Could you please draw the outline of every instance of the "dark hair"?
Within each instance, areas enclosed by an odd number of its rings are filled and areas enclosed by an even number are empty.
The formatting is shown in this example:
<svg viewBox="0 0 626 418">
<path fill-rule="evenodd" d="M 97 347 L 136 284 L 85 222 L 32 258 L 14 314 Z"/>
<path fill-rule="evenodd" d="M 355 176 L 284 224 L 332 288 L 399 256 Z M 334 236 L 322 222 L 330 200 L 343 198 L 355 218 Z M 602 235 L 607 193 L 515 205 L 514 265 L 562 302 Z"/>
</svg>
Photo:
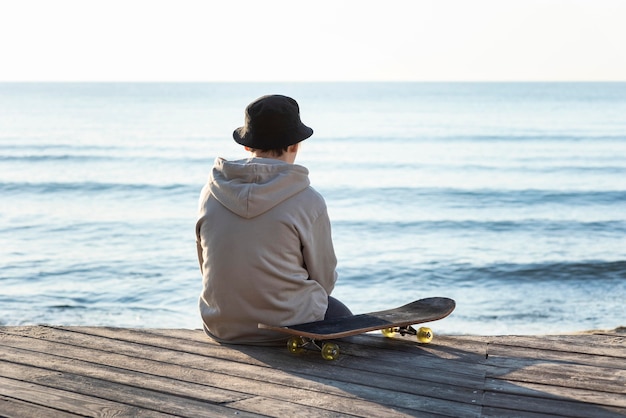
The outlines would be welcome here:
<svg viewBox="0 0 626 418">
<path fill-rule="evenodd" d="M 278 157 L 282 156 L 285 152 L 288 152 L 289 146 L 273 149 L 259 149 L 249 148 L 251 152 L 264 153 L 265 153 Z"/>
</svg>

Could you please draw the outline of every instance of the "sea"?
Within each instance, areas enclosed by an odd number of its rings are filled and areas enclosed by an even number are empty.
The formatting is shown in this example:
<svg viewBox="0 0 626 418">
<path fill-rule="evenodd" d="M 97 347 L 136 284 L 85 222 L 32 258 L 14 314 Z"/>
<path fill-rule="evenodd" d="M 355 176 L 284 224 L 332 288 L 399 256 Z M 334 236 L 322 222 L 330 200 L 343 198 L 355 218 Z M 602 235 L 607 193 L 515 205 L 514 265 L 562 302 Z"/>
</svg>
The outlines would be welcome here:
<svg viewBox="0 0 626 418">
<path fill-rule="evenodd" d="M 196 329 L 201 327 L 197 304 L 202 284 L 194 241 L 198 196 L 216 157 L 235 159 L 248 157 L 244 149 L 232 140 L 232 131 L 244 123 L 244 106 L 263 94 L 286 94 L 299 101 L 302 120 L 314 129 L 314 135 L 304 142 L 296 162 L 309 168 L 312 186 L 324 196 L 331 220 L 339 277 L 334 294 L 357 314 L 394 307 L 420 298 L 442 296 L 456 299 L 457 308 L 448 318 L 432 324 L 435 333 L 497 335 L 566 333 L 594 329 L 612 329 L 626 325 L 626 83 L 0 83 L 0 326 L 43 324 Z"/>
</svg>

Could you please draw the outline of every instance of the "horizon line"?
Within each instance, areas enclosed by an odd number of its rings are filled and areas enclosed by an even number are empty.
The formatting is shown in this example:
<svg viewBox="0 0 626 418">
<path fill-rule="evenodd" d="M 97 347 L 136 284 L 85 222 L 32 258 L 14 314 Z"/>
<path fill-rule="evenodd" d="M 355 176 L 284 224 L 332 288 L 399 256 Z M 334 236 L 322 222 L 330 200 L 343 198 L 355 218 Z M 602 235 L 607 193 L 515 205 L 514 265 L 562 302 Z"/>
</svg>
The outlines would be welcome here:
<svg viewBox="0 0 626 418">
<path fill-rule="evenodd" d="M 334 80 L 184 80 L 170 79 L 156 80 L 122 79 L 118 80 L 110 79 L 86 79 L 82 80 L 62 79 L 57 79 L 9 80 L 0 79 L 0 83 L 4 84 L 19 83 L 25 84 L 46 83 L 54 84 L 55 83 L 77 84 L 82 83 L 100 83 L 104 84 L 111 83 L 118 83 L 122 84 L 126 83 L 183 84 L 205 84 L 231 83 L 235 84 L 292 83 L 296 84 L 301 83 L 377 83 L 495 83 L 538 83 L 625 83 L 626 79 L 602 80 L 585 79 L 567 80 L 518 80 L 514 79 L 508 80 L 475 80 L 469 79 L 465 80 L 461 79 L 455 80 L 390 80 L 379 79 L 365 80 L 344 80 L 340 79 Z"/>
</svg>

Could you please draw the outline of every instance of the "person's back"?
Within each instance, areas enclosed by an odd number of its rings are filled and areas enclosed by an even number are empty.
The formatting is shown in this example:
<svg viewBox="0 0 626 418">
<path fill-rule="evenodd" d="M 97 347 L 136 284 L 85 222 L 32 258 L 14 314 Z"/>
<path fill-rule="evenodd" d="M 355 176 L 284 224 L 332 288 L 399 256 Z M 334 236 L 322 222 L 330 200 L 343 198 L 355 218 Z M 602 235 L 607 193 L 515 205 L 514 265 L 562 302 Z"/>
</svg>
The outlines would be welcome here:
<svg viewBox="0 0 626 418">
<path fill-rule="evenodd" d="M 236 161 L 216 160 L 208 182 L 201 193 L 199 218 L 196 228 L 198 255 L 203 275 L 203 290 L 200 300 L 200 309 L 205 329 L 210 336 L 221 342 L 260 344 L 284 340 L 285 336 L 258 329 L 257 324 L 261 322 L 277 325 L 287 325 L 324 319 L 327 314 L 330 294 L 336 281 L 336 259 L 332 243 L 329 217 L 324 200 L 309 184 L 307 168 L 293 164 L 298 150 L 298 143 L 312 134 L 312 130 L 300 122 L 297 102 L 284 96 L 264 96 L 246 108 L 246 125 L 233 133 L 234 139 L 252 153 L 252 158 Z M 340 315 L 350 315 L 349 309 L 330 297 L 331 303 Z"/>
</svg>

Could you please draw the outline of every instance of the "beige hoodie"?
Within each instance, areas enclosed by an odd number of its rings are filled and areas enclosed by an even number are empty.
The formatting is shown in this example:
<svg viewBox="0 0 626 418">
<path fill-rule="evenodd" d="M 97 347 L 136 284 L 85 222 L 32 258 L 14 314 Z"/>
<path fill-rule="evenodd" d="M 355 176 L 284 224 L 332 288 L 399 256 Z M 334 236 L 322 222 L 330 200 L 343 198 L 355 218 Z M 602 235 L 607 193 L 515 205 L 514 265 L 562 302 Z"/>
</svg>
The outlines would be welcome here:
<svg viewBox="0 0 626 418">
<path fill-rule="evenodd" d="M 203 278 L 203 289 L 199 302 L 201 314 L 206 331 L 217 341 L 246 344 L 259 344 L 283 341 L 284 335 L 258 329 L 258 322 L 274 325 L 288 325 L 324 319 L 328 298 L 337 278 L 336 259 L 332 243 L 330 224 L 325 203 L 321 195 L 309 186 L 308 171 L 305 167 L 273 159 L 259 158 L 231 161 L 218 158 L 200 197 L 199 217 L 196 228 L 198 255 Z"/>
</svg>

